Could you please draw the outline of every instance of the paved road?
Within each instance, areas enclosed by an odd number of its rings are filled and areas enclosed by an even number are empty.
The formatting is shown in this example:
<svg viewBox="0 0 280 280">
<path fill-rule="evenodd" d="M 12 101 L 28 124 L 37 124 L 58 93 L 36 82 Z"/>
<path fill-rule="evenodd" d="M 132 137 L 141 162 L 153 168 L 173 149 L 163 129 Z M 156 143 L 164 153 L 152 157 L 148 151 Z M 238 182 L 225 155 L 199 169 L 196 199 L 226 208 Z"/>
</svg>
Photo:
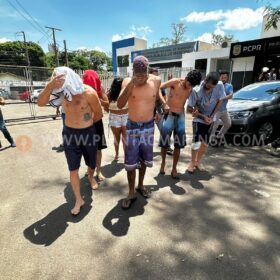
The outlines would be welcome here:
<svg viewBox="0 0 280 280">
<path fill-rule="evenodd" d="M 0 246 L 1 250 L 0 267 L 0 279 L 214 279 L 279 279 L 280 271 L 280 206 L 279 173 L 280 159 L 270 156 L 265 149 L 256 147 L 246 148 L 239 147 L 211 148 L 205 161 L 209 169 L 209 173 L 198 173 L 191 175 L 185 173 L 190 152 L 189 148 L 184 149 L 178 168 L 181 180 L 174 181 L 168 176 L 159 176 L 160 153 L 156 146 L 154 155 L 155 167 L 148 170 L 145 182 L 153 190 L 152 199 L 146 200 L 140 197 L 130 210 L 126 211 L 121 210 L 120 201 L 127 193 L 127 181 L 121 158 L 120 163 L 112 163 L 113 156 L 112 133 L 108 139 L 109 147 L 104 153 L 104 164 L 103 173 L 107 178 L 98 191 L 92 192 L 85 179 L 81 178 L 82 190 L 87 203 L 78 219 L 71 217 L 70 212 L 73 201 L 64 154 L 55 149 L 60 144 L 61 120 L 36 123 L 22 124 L 9 126 L 9 130 L 16 138 L 27 134 L 28 138 L 22 138 L 20 149 L 5 149 L 0 152 L 1 168 L 0 217 Z M 25 151 L 28 147 L 30 138 L 32 142 L 32 149 Z M 84 174 L 86 166 L 82 165 L 80 175 Z M 169 171 L 171 166 L 171 157 L 168 161 Z"/>
</svg>

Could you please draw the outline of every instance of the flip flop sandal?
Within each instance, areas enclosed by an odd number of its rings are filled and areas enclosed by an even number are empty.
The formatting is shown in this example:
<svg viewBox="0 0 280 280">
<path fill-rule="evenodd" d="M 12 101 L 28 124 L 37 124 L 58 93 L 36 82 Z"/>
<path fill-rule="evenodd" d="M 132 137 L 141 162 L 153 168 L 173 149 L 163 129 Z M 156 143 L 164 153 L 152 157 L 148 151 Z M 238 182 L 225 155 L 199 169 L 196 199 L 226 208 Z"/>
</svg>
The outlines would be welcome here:
<svg viewBox="0 0 280 280">
<path fill-rule="evenodd" d="M 194 167 L 193 169 L 189 168 L 186 170 L 189 174 L 194 174 Z"/>
<path fill-rule="evenodd" d="M 173 179 L 177 180 L 180 179 L 178 175 L 173 175 L 173 173 L 171 173 L 172 180 Z"/>
<path fill-rule="evenodd" d="M 137 197 L 133 197 L 135 198 L 126 198 L 122 200 L 122 208 L 125 209 L 129 209 L 133 203 L 134 202 L 136 201 Z"/>
<path fill-rule="evenodd" d="M 136 192 L 137 191 L 145 198 L 150 198 L 150 193 L 145 187 L 144 189 L 140 188 L 136 188 Z"/>
</svg>

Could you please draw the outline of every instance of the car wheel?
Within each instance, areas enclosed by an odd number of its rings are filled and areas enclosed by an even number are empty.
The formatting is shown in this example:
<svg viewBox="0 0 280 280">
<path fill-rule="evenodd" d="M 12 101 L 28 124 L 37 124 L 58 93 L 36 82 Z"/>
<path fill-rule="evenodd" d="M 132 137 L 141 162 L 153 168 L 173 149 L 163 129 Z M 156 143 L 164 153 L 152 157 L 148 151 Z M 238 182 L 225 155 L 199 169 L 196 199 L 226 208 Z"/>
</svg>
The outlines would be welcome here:
<svg viewBox="0 0 280 280">
<path fill-rule="evenodd" d="M 261 123 L 258 129 L 257 133 L 261 140 L 267 141 L 271 140 L 274 133 L 274 124 L 270 121 L 265 121 Z"/>
</svg>

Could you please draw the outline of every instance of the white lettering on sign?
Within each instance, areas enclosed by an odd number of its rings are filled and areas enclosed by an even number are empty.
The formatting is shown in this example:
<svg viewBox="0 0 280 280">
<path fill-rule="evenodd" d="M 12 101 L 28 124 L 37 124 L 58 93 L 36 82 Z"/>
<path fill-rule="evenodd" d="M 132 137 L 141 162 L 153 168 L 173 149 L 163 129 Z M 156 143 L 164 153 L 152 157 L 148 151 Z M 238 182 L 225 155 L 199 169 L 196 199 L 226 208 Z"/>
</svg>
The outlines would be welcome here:
<svg viewBox="0 0 280 280">
<path fill-rule="evenodd" d="M 243 48 L 243 52 L 249 52 L 260 51 L 262 47 L 262 45 L 254 45 L 250 46 L 244 46 Z"/>
</svg>

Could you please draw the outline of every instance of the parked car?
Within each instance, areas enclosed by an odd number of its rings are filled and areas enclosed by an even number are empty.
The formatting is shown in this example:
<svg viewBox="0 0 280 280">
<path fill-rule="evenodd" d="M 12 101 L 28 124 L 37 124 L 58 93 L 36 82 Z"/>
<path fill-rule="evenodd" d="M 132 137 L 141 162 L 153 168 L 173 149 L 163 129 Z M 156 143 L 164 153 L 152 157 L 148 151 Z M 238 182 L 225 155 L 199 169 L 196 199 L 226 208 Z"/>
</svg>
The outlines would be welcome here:
<svg viewBox="0 0 280 280">
<path fill-rule="evenodd" d="M 3 97 L 5 99 L 9 99 L 10 98 L 10 94 L 6 89 L 0 88 L 0 97 Z"/>
<path fill-rule="evenodd" d="M 31 102 L 32 102 L 36 103 L 38 99 L 39 94 L 40 94 L 43 89 L 43 88 L 39 89 L 36 89 L 32 92 L 31 97 Z"/>
<path fill-rule="evenodd" d="M 232 100 L 230 100 L 227 107 L 232 121 L 232 125 L 227 134 L 243 136 L 246 135 L 254 136 L 255 140 L 262 140 L 268 143 L 277 138 L 280 134 L 280 81 L 275 81 L 273 82 L 267 82 L 255 83 L 247 86 L 234 93 Z"/>
<path fill-rule="evenodd" d="M 29 99 L 29 95 L 30 97 L 29 92 L 30 91 L 26 90 L 18 94 L 20 100 L 23 101 L 28 101 Z"/>
</svg>

